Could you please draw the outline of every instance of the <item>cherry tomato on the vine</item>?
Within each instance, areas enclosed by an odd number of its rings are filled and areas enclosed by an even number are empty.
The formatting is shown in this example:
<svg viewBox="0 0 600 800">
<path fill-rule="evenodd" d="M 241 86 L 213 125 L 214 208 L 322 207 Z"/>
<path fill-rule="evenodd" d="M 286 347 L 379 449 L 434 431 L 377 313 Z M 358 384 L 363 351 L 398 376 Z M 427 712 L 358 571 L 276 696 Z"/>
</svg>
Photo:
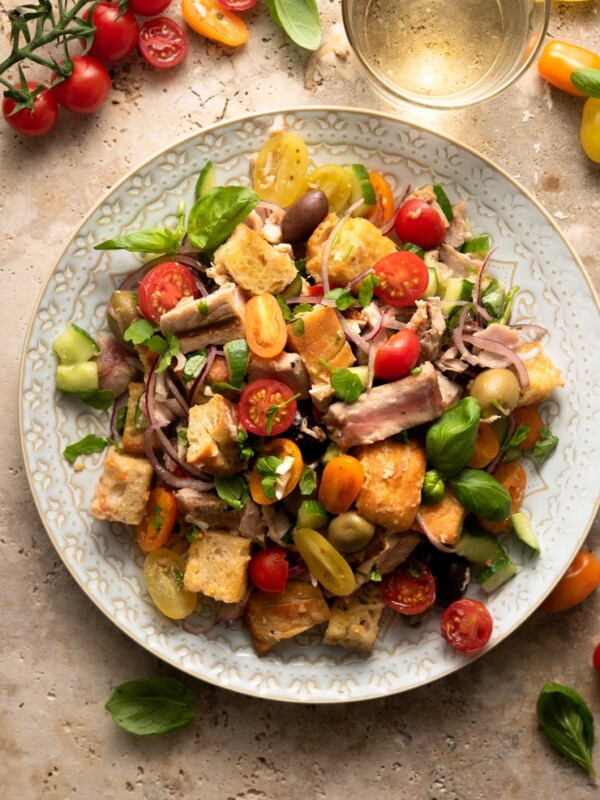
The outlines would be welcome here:
<svg viewBox="0 0 600 800">
<path fill-rule="evenodd" d="M 395 611 L 405 615 L 415 615 L 423 612 L 434 603 L 436 595 L 436 583 L 434 575 L 425 564 L 410 558 L 394 572 L 384 577 L 381 587 L 383 598 L 387 605 Z"/>
<path fill-rule="evenodd" d="M 57 102 L 64 108 L 74 113 L 81 114 L 93 113 L 101 108 L 108 98 L 111 88 L 111 80 L 108 71 L 98 60 L 88 55 L 72 56 L 73 70 L 70 76 L 55 86 L 53 90 Z"/>
<path fill-rule="evenodd" d="M 249 577 L 253 584 L 259 589 L 266 592 L 277 593 L 283 592 L 287 583 L 289 568 L 285 552 L 282 548 L 276 545 L 272 545 L 259 551 L 252 556 L 249 567 Z"/>
<path fill-rule="evenodd" d="M 56 122 L 58 114 L 58 106 L 52 90 L 45 88 L 36 95 L 33 102 L 34 109 L 24 108 L 14 113 L 17 102 L 11 98 L 5 97 L 2 103 L 2 113 L 7 124 L 20 134 L 33 137 L 43 135 L 50 131 Z M 29 90 L 35 90 L 40 84 L 33 82 L 26 82 Z"/>
<path fill-rule="evenodd" d="M 87 54 L 103 62 L 116 62 L 128 56 L 136 47 L 138 42 L 139 26 L 135 16 L 130 10 L 122 11 L 117 3 L 106 2 L 102 0 L 93 9 L 91 20 L 96 30 L 92 45 Z M 88 19 L 89 12 L 85 12 L 83 18 Z"/>
<path fill-rule="evenodd" d="M 243 20 L 227 9 L 216 0 L 182 0 L 181 8 L 184 19 L 189 26 L 200 35 L 231 47 L 239 46 L 245 43 L 248 37 L 248 28 Z"/>
<path fill-rule="evenodd" d="M 493 628 L 493 620 L 487 608 L 479 601 L 469 598 L 461 598 L 447 607 L 441 618 L 440 626 L 442 637 L 456 650 L 463 652 L 473 652 L 479 650 L 489 641 Z"/>
<path fill-rule="evenodd" d="M 377 349 L 374 362 L 374 373 L 376 378 L 384 380 L 397 380 L 407 375 L 417 363 L 420 351 L 420 345 L 418 337 L 413 330 L 405 328 L 392 336 Z"/>
<path fill-rule="evenodd" d="M 580 46 L 557 40 L 553 40 L 544 47 L 538 62 L 538 70 L 540 75 L 552 85 L 564 91 L 577 96 L 585 96 L 572 83 L 571 74 L 580 69 L 600 69 L 600 55 Z"/>
<path fill-rule="evenodd" d="M 129 0 L 128 9 L 135 14 L 144 17 L 152 17 L 160 14 L 171 4 L 172 0 Z"/>
<path fill-rule="evenodd" d="M 267 435 L 276 436 L 282 433 L 292 425 L 296 414 L 297 406 L 293 391 L 285 384 L 274 379 L 262 378 L 251 382 L 242 391 L 238 405 L 238 417 L 242 426 L 248 431 L 257 435 L 263 436 Z"/>
<path fill-rule="evenodd" d="M 196 282 L 188 269 L 177 262 L 165 262 L 153 268 L 142 280 L 138 289 L 138 300 L 141 313 L 146 318 L 157 322 L 161 315 L 172 309 L 184 296 L 199 297 L 199 292 Z"/>
<path fill-rule="evenodd" d="M 425 201 L 414 198 L 406 201 L 398 211 L 394 225 L 397 236 L 404 243 L 412 243 L 425 250 L 430 250 L 439 246 L 443 240 L 446 232 L 446 227 L 442 218 L 436 209 Z"/>
<path fill-rule="evenodd" d="M 541 606 L 542 610 L 549 612 L 560 612 L 573 607 L 588 597 L 600 584 L 600 562 L 592 553 L 585 551 L 580 551 L 575 558 L 564 577 L 560 581 Z"/>
<path fill-rule="evenodd" d="M 373 269 L 380 283 L 374 290 L 375 294 L 386 304 L 397 307 L 404 307 L 412 304 L 420 297 L 426 289 L 429 281 L 429 273 L 423 260 L 415 253 L 408 251 L 398 251 L 385 256 L 374 264 Z"/>
<path fill-rule="evenodd" d="M 172 19 L 165 17 L 159 17 L 146 21 L 141 27 L 138 41 L 140 52 L 145 61 L 155 68 L 170 68 L 182 62 L 188 52 L 188 39 L 182 28 Z"/>
</svg>

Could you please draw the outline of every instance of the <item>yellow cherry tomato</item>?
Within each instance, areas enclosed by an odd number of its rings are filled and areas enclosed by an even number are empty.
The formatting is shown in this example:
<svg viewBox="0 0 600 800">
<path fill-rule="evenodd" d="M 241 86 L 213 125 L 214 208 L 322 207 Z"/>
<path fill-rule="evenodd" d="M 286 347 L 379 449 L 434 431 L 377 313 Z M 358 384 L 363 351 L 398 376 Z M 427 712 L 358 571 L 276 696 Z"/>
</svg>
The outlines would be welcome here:
<svg viewBox="0 0 600 800">
<path fill-rule="evenodd" d="M 302 193 L 307 173 L 309 161 L 308 151 L 306 145 L 300 136 L 294 133 L 286 132 L 280 132 L 270 137 L 258 152 L 253 171 L 253 179 L 254 189 L 262 200 L 286 207 L 295 201 Z"/>
<path fill-rule="evenodd" d="M 338 596 L 344 596 L 352 593 L 356 587 L 356 579 L 348 563 L 344 558 L 328 541 L 323 535 L 312 529 L 304 528 L 294 531 L 294 543 L 313 576 L 332 594 Z"/>
<path fill-rule="evenodd" d="M 394 196 L 390 185 L 385 177 L 379 173 L 375 172 L 369 172 L 369 177 L 376 194 L 376 203 L 367 215 L 367 219 L 375 224 L 381 225 L 387 222 L 393 217 L 395 209 L 394 204 Z"/>
<path fill-rule="evenodd" d="M 349 200 L 352 190 L 352 185 L 348 171 L 341 166 L 332 164 L 319 167 L 311 172 L 307 177 L 304 192 L 318 189 L 324 192 L 328 200 L 330 212 L 336 213 L 342 210 Z"/>
<path fill-rule="evenodd" d="M 584 104 L 580 133 L 581 143 L 585 153 L 593 162 L 600 163 L 600 99 L 589 97 Z"/>
<path fill-rule="evenodd" d="M 298 446 L 291 440 L 284 438 L 270 440 L 261 450 L 259 456 L 255 463 L 249 481 L 249 488 L 253 501 L 261 505 L 270 505 L 290 494 L 295 488 L 299 481 L 302 472 L 303 464 L 302 454 Z M 287 457 L 291 457 L 293 462 L 288 473 L 288 478 L 280 497 L 269 498 L 265 494 L 262 487 L 263 475 L 258 467 L 258 460 L 267 456 L 274 456 L 282 461 Z"/>
<path fill-rule="evenodd" d="M 245 43 L 248 37 L 248 29 L 244 21 L 215 0 L 182 0 L 181 9 L 185 21 L 194 31 L 207 38 L 232 47 L 236 47 Z"/>
<path fill-rule="evenodd" d="M 348 510 L 358 495 L 364 481 L 364 469 L 359 460 L 352 456 L 344 454 L 333 458 L 324 468 L 318 490 L 318 499 L 325 510 L 332 514 L 341 514 Z"/>
<path fill-rule="evenodd" d="M 143 575 L 146 587 L 154 603 L 163 614 L 172 619 L 181 619 L 193 613 L 197 604 L 197 593 L 186 590 L 183 585 L 183 581 L 186 565 L 183 558 L 171 550 L 163 548 L 159 548 L 149 553 L 144 560 Z"/>
</svg>

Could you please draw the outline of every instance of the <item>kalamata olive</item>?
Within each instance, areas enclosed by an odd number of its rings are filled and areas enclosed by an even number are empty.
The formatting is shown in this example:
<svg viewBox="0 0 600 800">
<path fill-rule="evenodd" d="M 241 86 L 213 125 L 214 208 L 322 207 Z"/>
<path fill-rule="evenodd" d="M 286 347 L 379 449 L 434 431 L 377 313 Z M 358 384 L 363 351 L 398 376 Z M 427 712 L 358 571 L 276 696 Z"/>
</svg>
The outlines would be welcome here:
<svg viewBox="0 0 600 800">
<path fill-rule="evenodd" d="M 483 418 L 501 413 L 510 414 L 514 409 L 518 402 L 520 390 L 518 381 L 514 373 L 508 369 L 500 368 L 484 369 L 473 381 L 469 390 L 470 396 L 475 398 L 481 406 Z"/>
<path fill-rule="evenodd" d="M 469 563 L 463 558 L 459 556 L 436 551 L 431 557 L 429 565 L 436 579 L 436 602 L 439 607 L 445 608 L 453 602 L 459 599 L 464 595 L 470 580 L 470 570 Z"/>
<path fill-rule="evenodd" d="M 136 320 L 140 318 L 140 313 L 138 307 L 136 293 L 132 291 L 124 290 L 116 290 L 112 292 L 107 308 L 107 321 L 112 333 L 120 344 L 131 347 L 131 345 L 123 341 L 123 335 L 126 329 Z"/>
<path fill-rule="evenodd" d="M 308 463 L 319 460 L 327 446 L 327 441 L 321 441 L 308 433 L 306 433 L 306 427 L 313 428 L 316 424 L 309 410 L 310 406 L 307 402 L 299 405 L 293 423 L 285 432 L 285 437 L 295 442 L 301 450 L 304 462 Z"/>
<path fill-rule="evenodd" d="M 328 214 L 329 208 L 327 197 L 322 190 L 310 190 L 303 195 L 286 210 L 281 223 L 282 241 L 290 244 L 307 241 L 316 228 Z"/>
<path fill-rule="evenodd" d="M 345 512 L 332 519 L 328 527 L 327 538 L 332 545 L 341 553 L 352 553 L 357 552 L 365 548 L 371 540 L 375 532 L 375 526 L 355 512 Z"/>
</svg>

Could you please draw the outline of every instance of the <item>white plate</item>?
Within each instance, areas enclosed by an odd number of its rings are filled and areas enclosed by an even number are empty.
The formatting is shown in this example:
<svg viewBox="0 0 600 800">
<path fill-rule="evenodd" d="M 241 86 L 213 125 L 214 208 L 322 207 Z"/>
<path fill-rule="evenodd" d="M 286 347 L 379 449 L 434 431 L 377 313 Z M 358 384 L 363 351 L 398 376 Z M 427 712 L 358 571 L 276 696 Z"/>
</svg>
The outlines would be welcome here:
<svg viewBox="0 0 600 800">
<path fill-rule="evenodd" d="M 31 489 L 44 525 L 61 558 L 88 596 L 122 630 L 161 659 L 194 676 L 229 689 L 266 698 L 303 702 L 332 702 L 380 697 L 422 685 L 460 668 L 474 658 L 453 652 L 438 635 L 438 614 L 418 629 L 411 629 L 389 612 L 371 656 L 322 645 L 318 633 L 310 632 L 260 658 L 256 656 L 244 628 L 217 626 L 202 638 L 187 633 L 156 612 L 141 581 L 142 558 L 126 529 L 93 520 L 90 511 L 93 488 L 100 475 L 103 455 L 85 457 L 85 470 L 76 472 L 61 455 L 65 446 L 89 433 L 107 434 L 107 416 L 55 395 L 55 361 L 50 344 L 71 320 L 92 331 L 103 329 L 105 303 L 120 277 L 141 261 L 132 254 L 94 251 L 92 245 L 119 234 L 152 225 L 173 224 L 179 199 L 191 204 L 196 177 L 208 158 L 215 163 L 220 183 L 249 183 L 249 156 L 260 148 L 276 115 L 264 113 L 222 123 L 175 144 L 131 173 L 94 207 L 67 245 L 45 286 L 29 330 L 23 358 L 20 399 L 22 443 Z M 390 116 L 360 110 L 313 108 L 282 112 L 290 129 L 303 135 L 315 164 L 361 162 L 392 177 L 396 188 L 407 178 L 416 186 L 435 180 L 447 186 L 451 199 L 465 199 L 477 232 L 489 232 L 496 246 L 491 273 L 521 288 L 513 319 L 532 320 L 549 328 L 546 350 L 562 372 L 567 386 L 545 405 L 545 413 L 561 443 L 540 471 L 527 461 L 529 484 L 525 505 L 541 541 L 541 557 L 532 559 L 518 543 L 511 543 L 511 555 L 522 567 L 518 575 L 487 600 L 495 628 L 487 651 L 518 627 L 536 608 L 562 575 L 583 542 L 597 509 L 600 466 L 598 376 L 600 372 L 600 349 L 584 347 L 590 331 L 599 330 L 599 308 L 584 270 L 552 220 L 521 187 L 493 165 L 462 145 Z"/>
</svg>

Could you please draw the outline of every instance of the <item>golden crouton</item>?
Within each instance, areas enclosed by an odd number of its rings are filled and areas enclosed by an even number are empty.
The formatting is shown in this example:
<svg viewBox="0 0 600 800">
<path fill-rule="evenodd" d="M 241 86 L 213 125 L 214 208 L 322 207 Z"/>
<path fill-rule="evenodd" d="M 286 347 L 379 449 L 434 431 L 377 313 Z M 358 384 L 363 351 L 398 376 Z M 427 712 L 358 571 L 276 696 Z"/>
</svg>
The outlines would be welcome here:
<svg viewBox="0 0 600 800">
<path fill-rule="evenodd" d="M 235 230 L 229 239 L 215 251 L 213 267 L 206 273 L 215 278 L 226 274 L 238 285 L 253 295 L 257 295 L 266 292 L 274 294 L 280 293 L 296 278 L 297 272 L 294 262 L 288 253 L 277 249 L 268 243 L 257 233 L 242 223 Z"/>
<path fill-rule="evenodd" d="M 446 546 L 454 546 L 459 540 L 466 511 L 455 497 L 450 488 L 446 486 L 442 500 L 434 504 L 423 504 L 419 509 L 419 516 L 423 522 L 423 526 L 416 524 L 424 533 L 426 527 L 428 534 Z"/>
<path fill-rule="evenodd" d="M 144 384 L 131 382 L 128 387 L 129 396 L 128 397 L 126 417 L 121 443 L 121 447 L 124 452 L 130 454 L 144 454 L 144 432 L 148 425 L 143 399 L 144 391 Z"/>
<path fill-rule="evenodd" d="M 190 546 L 184 577 L 184 588 L 226 603 L 239 603 L 244 599 L 247 589 L 247 573 L 251 544 L 249 540 L 229 532 L 221 531 L 209 531 L 197 535 L 198 537 Z"/>
<path fill-rule="evenodd" d="M 334 308 L 316 305 L 312 311 L 300 315 L 304 323 L 304 329 L 302 333 L 295 333 L 296 324 L 291 322 L 288 326 L 288 345 L 301 356 L 307 368 L 312 383 L 328 383 L 331 373 L 326 364 L 333 370 L 352 366 L 356 361 L 342 329 Z"/>
<path fill-rule="evenodd" d="M 193 464 L 210 474 L 224 476 L 231 475 L 241 470 L 244 465 L 239 458 L 239 444 L 237 440 L 238 421 L 235 405 L 221 395 L 215 395 L 206 403 L 190 407 L 187 436 L 189 445 L 186 457 L 188 463 Z"/>
<path fill-rule="evenodd" d="M 547 399 L 555 388 L 564 386 L 560 370 L 555 367 L 552 362 L 542 351 L 540 346 L 536 343 L 528 343 L 521 346 L 517 351 L 517 355 L 522 355 L 535 348 L 539 348 L 540 352 L 533 358 L 523 362 L 529 377 L 529 385 L 522 391 L 518 402 L 519 406 L 539 403 Z"/>
<path fill-rule="evenodd" d="M 381 615 L 385 605 L 378 586 L 372 583 L 368 583 L 352 595 L 335 599 L 331 608 L 331 616 L 323 640 L 325 644 L 335 645 L 367 651 L 372 651 L 378 632 Z"/>
<path fill-rule="evenodd" d="M 142 519 L 146 506 L 153 474 L 153 469 L 150 463 L 144 458 L 120 453 L 112 446 L 108 451 L 104 464 L 104 471 L 96 488 L 91 513 L 98 519 L 120 522 L 131 525 L 137 525 Z"/>
<path fill-rule="evenodd" d="M 281 593 L 268 593 L 257 590 L 253 591 L 245 608 L 243 620 L 251 635 L 255 649 L 259 653 L 266 652 L 279 641 L 291 638 L 318 624 L 329 620 L 331 613 L 320 589 L 310 583 L 301 581 L 288 581 L 285 590 Z"/>
<path fill-rule="evenodd" d="M 395 244 L 388 238 L 383 236 L 380 230 L 366 219 L 348 217 L 336 235 L 328 261 L 328 274 L 330 283 L 334 286 L 343 286 L 370 268 L 380 259 L 396 250 Z M 329 214 L 314 231 L 307 244 L 307 272 L 319 282 L 321 281 L 321 261 L 324 247 L 339 219 L 336 214 Z"/>
<path fill-rule="evenodd" d="M 421 500 L 421 491 L 425 473 L 426 459 L 423 448 L 415 442 L 403 443 L 385 440 L 357 448 L 352 451 L 362 464 L 365 474 L 364 482 L 356 501 L 356 506 L 358 513 L 373 523 L 378 524 L 392 531 L 404 531 L 411 528 Z"/>
<path fill-rule="evenodd" d="M 217 356 L 214 360 L 201 386 L 195 390 L 192 400 L 193 404 L 203 404 L 208 402 L 213 395 L 212 388 L 216 383 L 230 382 L 230 374 L 224 356 Z M 218 392 L 230 400 L 239 400 L 239 392 L 232 390 L 224 389 Z"/>
</svg>

